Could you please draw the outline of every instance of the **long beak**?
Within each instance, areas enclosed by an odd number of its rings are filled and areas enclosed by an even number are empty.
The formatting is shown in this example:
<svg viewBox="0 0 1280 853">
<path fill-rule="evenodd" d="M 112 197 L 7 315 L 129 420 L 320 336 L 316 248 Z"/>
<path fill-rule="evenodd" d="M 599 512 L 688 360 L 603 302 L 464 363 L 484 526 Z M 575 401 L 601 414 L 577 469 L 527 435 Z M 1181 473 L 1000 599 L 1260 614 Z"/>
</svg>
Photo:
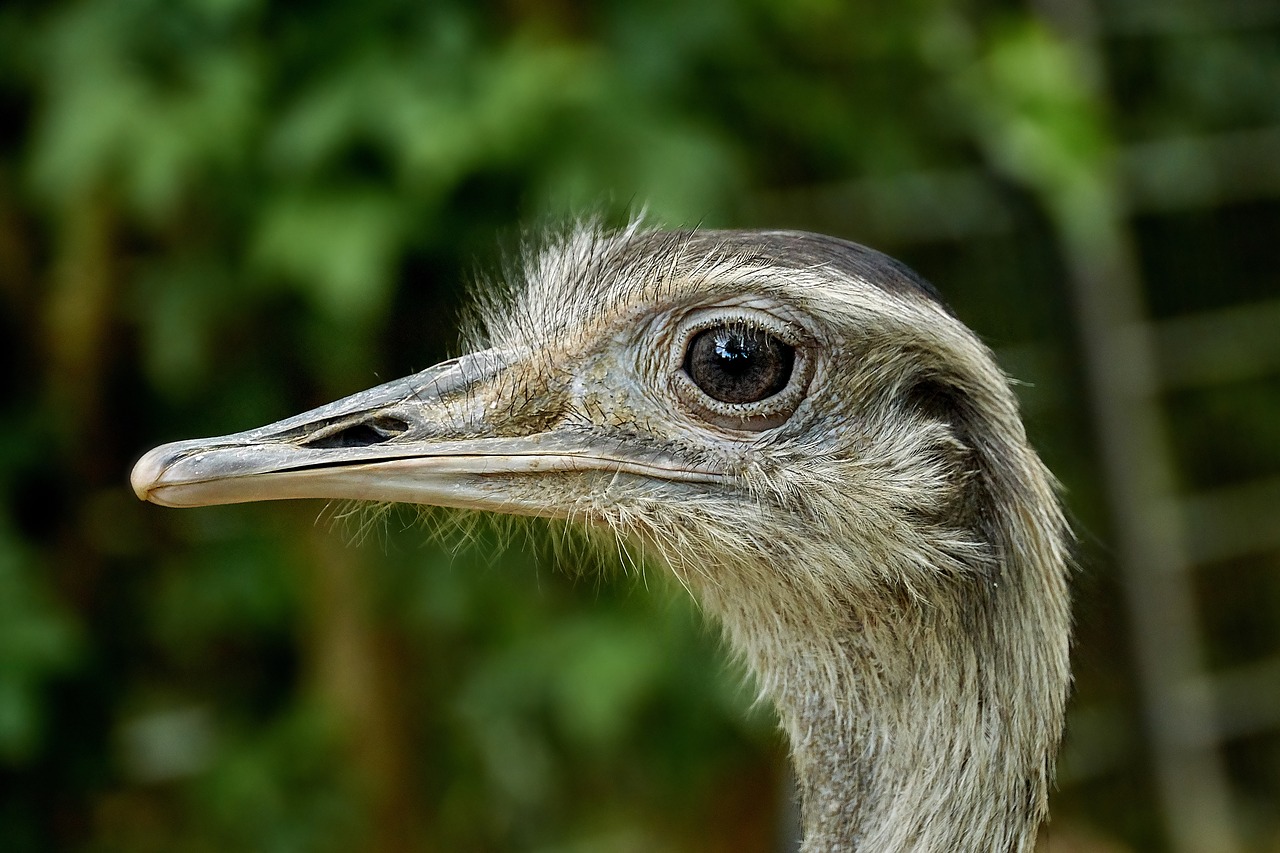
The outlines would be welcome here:
<svg viewBox="0 0 1280 853">
<path fill-rule="evenodd" d="M 222 437 L 175 442 L 152 449 L 136 463 L 130 481 L 139 498 L 166 506 L 185 507 L 279 499 L 312 498 L 394 501 L 532 515 L 567 516 L 574 512 L 573 498 L 560 488 L 553 492 L 530 486 L 557 474 L 578 478 L 577 499 L 599 493 L 613 482 L 633 476 L 670 482 L 711 483 L 724 481 L 715 471 L 689 467 L 661 450 L 637 450 L 579 429 L 571 431 L 554 426 L 530 435 L 512 435 L 511 424 L 501 423 L 511 407 L 498 403 L 503 374 L 512 367 L 510 357 L 491 349 L 448 362 L 264 427 Z"/>
</svg>

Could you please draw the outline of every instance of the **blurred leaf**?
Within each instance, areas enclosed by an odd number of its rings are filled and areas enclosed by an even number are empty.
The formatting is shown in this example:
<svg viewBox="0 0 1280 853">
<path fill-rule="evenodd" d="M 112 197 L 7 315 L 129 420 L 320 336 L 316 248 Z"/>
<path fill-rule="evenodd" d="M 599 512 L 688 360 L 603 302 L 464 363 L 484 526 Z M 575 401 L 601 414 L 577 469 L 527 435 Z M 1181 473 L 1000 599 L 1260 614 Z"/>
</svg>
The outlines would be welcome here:
<svg viewBox="0 0 1280 853">
<path fill-rule="evenodd" d="M 405 223 L 403 213 L 395 199 L 378 192 L 329 190 L 306 193 L 286 193 L 266 203 L 252 257 L 255 268 L 265 275 L 283 277 L 304 292 L 322 311 L 357 326 L 373 317 L 386 302 L 392 282 L 391 274 Z"/>
<path fill-rule="evenodd" d="M 1085 228 L 1098 219 L 1099 210 L 1113 210 L 1117 202 L 1110 197 L 1113 145 L 1091 74 L 1079 52 L 1043 26 L 1029 21 L 995 30 L 982 56 L 956 82 L 994 165 L 1040 193 L 1072 226 Z"/>
<path fill-rule="evenodd" d="M 16 539 L 6 525 L 0 524 L 0 763 L 13 764 L 22 762 L 35 754 L 43 736 L 42 693 L 48 680 L 70 669 L 81 657 L 81 639 L 75 621 L 55 602 L 37 574 L 38 564 Z"/>
<path fill-rule="evenodd" d="M 134 211 L 156 222 L 163 221 L 199 180 L 234 165 L 242 158 L 258 107 L 255 103 L 259 70 L 252 53 L 241 44 L 224 39 L 223 21 L 204 17 L 199 12 L 229 11 L 235 4 L 206 4 L 205 8 L 157 8 L 148 0 L 131 0 L 120 3 L 84 3 L 54 16 L 43 35 L 43 60 L 48 90 L 33 149 L 32 181 L 46 198 L 62 206 L 115 184 Z M 184 26 L 185 42 L 166 39 L 165 24 Z"/>
<path fill-rule="evenodd" d="M 159 646 L 181 659 L 193 662 L 222 650 L 230 637 L 249 644 L 257 633 L 276 635 L 288 623 L 296 608 L 296 591 L 287 572 L 287 563 L 276 543 L 239 536 L 221 541 L 202 541 L 186 551 L 180 563 L 159 574 L 160 582 L 148 611 L 153 614 L 155 635 Z"/>
<path fill-rule="evenodd" d="M 565 734 L 590 750 L 616 749 L 624 736 L 631 734 L 640 722 L 640 714 L 654 698 L 666 675 L 661 655 L 662 647 L 654 642 L 655 628 L 640 622 L 623 621 L 603 615 L 575 620 L 548 641 L 560 650 L 555 657 L 559 662 L 551 676 L 555 710 Z"/>
<path fill-rule="evenodd" d="M 228 734 L 212 767 L 191 791 L 203 800 L 202 816 L 206 822 L 201 828 L 205 849 L 243 849 L 271 853 L 318 853 L 359 848 L 361 821 L 355 806 L 355 779 L 333 772 L 340 759 L 341 741 L 332 722 L 321 710 L 303 705 L 263 730 Z"/>
</svg>

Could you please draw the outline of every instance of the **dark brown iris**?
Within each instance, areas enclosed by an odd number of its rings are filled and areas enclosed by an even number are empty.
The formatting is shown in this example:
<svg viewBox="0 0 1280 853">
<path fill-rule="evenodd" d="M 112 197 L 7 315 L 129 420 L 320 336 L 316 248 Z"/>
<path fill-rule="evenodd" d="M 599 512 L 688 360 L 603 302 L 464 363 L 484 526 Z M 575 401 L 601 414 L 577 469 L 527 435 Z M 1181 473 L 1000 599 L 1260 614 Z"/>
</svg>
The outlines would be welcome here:
<svg viewBox="0 0 1280 853">
<path fill-rule="evenodd" d="M 791 376 L 795 359 L 794 348 L 760 328 L 743 324 L 727 324 L 703 330 L 693 337 L 686 352 L 684 370 L 696 385 L 711 398 L 724 403 L 737 404 L 754 403 L 775 395 L 786 387 Z"/>
</svg>

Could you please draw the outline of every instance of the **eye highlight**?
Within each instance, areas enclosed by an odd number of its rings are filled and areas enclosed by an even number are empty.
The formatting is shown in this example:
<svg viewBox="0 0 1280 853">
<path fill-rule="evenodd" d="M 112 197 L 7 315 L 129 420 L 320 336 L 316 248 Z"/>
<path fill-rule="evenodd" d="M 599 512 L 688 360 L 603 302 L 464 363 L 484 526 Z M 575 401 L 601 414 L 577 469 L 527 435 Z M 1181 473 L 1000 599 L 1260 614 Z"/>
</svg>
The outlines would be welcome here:
<svg viewBox="0 0 1280 853">
<path fill-rule="evenodd" d="M 787 386 L 793 371 L 795 360 L 795 349 L 762 329 L 742 322 L 731 322 L 702 330 L 689 341 L 682 369 L 700 390 L 714 400 L 730 404 L 746 404 L 760 402 L 779 393 Z"/>
</svg>

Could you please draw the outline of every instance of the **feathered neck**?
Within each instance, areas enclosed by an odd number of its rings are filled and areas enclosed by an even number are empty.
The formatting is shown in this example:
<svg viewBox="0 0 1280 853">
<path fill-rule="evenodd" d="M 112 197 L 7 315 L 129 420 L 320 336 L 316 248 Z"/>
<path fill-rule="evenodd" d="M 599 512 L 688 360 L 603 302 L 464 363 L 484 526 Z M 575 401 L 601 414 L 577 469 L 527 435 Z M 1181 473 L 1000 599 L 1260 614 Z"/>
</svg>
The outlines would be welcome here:
<svg viewBox="0 0 1280 853">
<path fill-rule="evenodd" d="M 803 851 L 1030 851 L 1047 813 L 1047 797 L 1063 725 L 1069 680 L 1069 612 L 1066 579 L 1065 525 L 1044 468 L 1029 454 L 1025 469 L 1042 475 L 1002 496 L 994 517 L 985 520 L 995 559 L 967 573 L 938 573 L 927 595 L 892 583 L 839 596 L 816 594 L 800 579 L 813 576 L 814 565 L 724 566 L 711 570 L 681 572 L 707 610 L 723 623 L 729 642 L 757 677 L 763 694 L 775 706 L 790 743 L 802 801 Z M 852 571 L 869 578 L 896 574 L 877 564 Z M 789 557 L 804 562 L 803 551 Z"/>
<path fill-rule="evenodd" d="M 897 612 L 849 610 L 841 625 L 820 616 L 818 626 L 775 619 L 767 628 L 714 593 L 703 591 L 703 603 L 724 621 L 732 644 L 743 654 L 776 709 L 790 742 L 802 801 L 805 851 L 1030 851 L 1047 811 L 1047 794 L 1062 726 L 1066 681 L 1066 633 L 1036 622 L 1040 608 L 1025 606 L 1037 593 L 1012 583 L 959 607 L 929 606 L 903 600 Z"/>
</svg>

